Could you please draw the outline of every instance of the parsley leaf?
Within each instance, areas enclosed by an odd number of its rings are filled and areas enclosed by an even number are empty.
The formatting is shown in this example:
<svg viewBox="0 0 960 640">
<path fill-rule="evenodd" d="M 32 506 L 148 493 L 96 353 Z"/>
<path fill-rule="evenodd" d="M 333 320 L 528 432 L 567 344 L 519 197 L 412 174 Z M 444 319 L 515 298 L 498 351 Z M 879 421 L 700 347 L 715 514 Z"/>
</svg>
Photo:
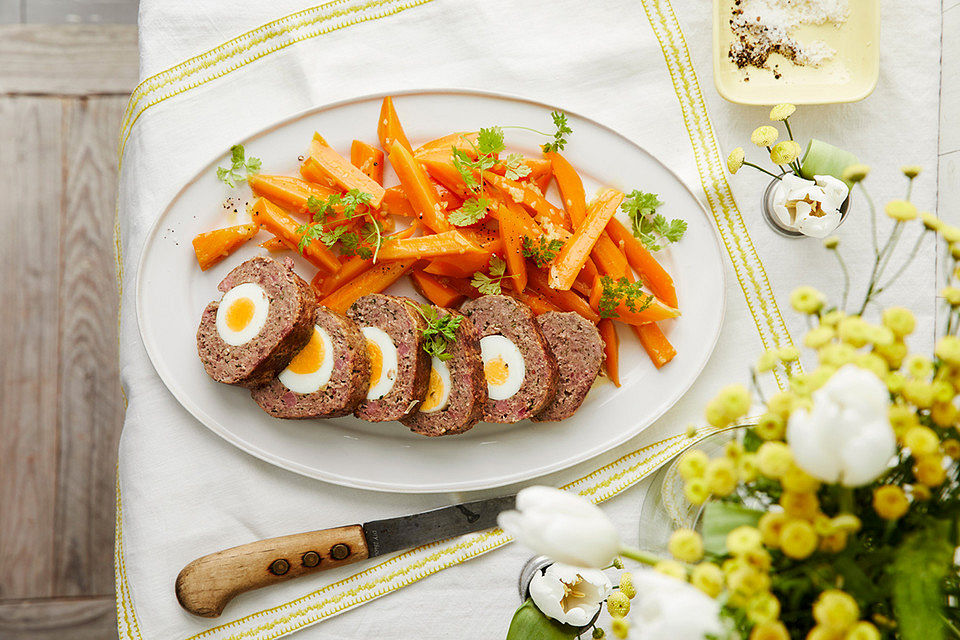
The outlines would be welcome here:
<svg viewBox="0 0 960 640">
<path fill-rule="evenodd" d="M 448 221 L 457 226 L 468 226 L 476 223 L 485 216 L 488 208 L 492 203 L 487 197 L 478 197 L 465 201 L 461 207 L 448 215 Z"/>
<path fill-rule="evenodd" d="M 556 256 L 558 251 L 562 248 L 564 243 L 558 239 L 552 239 L 547 241 L 544 236 L 539 236 L 537 245 L 528 236 L 524 236 L 522 243 L 522 256 L 533 259 L 538 268 L 542 268 L 553 260 Z"/>
<path fill-rule="evenodd" d="M 261 159 L 253 157 L 246 159 L 243 145 L 234 145 L 230 148 L 231 156 L 231 168 L 218 167 L 216 173 L 217 179 L 224 183 L 231 188 L 235 187 L 237 182 L 245 181 L 249 175 L 259 173 L 261 166 Z"/>
<path fill-rule="evenodd" d="M 441 361 L 448 361 L 453 356 L 446 350 L 449 343 L 456 340 L 455 332 L 461 323 L 463 316 L 448 313 L 441 316 L 435 308 L 426 304 L 422 304 L 415 307 L 426 322 L 427 326 L 421 331 L 424 338 L 423 348 L 426 353 L 437 358 Z"/>
<path fill-rule="evenodd" d="M 477 147 L 478 155 L 485 155 L 490 156 L 498 154 L 505 149 L 504 136 L 503 128 L 496 126 L 487 128 L 480 128 L 478 136 Z"/>
<path fill-rule="evenodd" d="M 624 276 L 615 282 L 610 276 L 601 276 L 602 292 L 598 309 L 601 318 L 611 318 L 620 317 L 616 310 L 622 303 L 632 312 L 638 313 L 649 307 L 655 297 L 643 291 L 640 281 L 632 283 Z"/>
<path fill-rule="evenodd" d="M 564 149 L 566 142 L 566 135 L 572 133 L 572 129 L 568 126 L 566 114 L 554 110 L 551 114 L 556 129 L 553 141 L 542 145 L 543 152 L 555 152 Z"/>
<path fill-rule="evenodd" d="M 508 277 L 514 277 L 505 275 L 506 267 L 506 262 L 495 255 L 491 258 L 489 269 L 490 275 L 480 272 L 475 272 L 470 284 L 482 294 L 487 295 L 498 295 L 502 294 L 502 289 L 501 285 L 503 280 Z"/>
<path fill-rule="evenodd" d="M 649 250 L 658 251 L 668 244 L 679 241 L 683 236 L 687 227 L 686 221 L 679 219 L 668 220 L 662 215 L 655 212 L 663 203 L 656 194 L 634 190 L 626 197 L 621 205 L 621 209 L 627 214 L 631 221 L 633 233 Z"/>
<path fill-rule="evenodd" d="M 531 170 L 530 166 L 523 162 L 523 155 L 516 153 L 508 155 L 500 161 L 503 164 L 505 169 L 504 176 L 508 179 L 513 180 L 517 180 L 530 174 Z"/>
</svg>

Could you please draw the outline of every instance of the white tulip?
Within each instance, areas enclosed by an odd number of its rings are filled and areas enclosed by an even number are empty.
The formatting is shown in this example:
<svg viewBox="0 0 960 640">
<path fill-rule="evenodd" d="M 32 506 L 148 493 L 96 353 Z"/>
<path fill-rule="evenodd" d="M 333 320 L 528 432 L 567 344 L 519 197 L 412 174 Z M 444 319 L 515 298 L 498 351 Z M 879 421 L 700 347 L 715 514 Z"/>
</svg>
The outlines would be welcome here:
<svg viewBox="0 0 960 640">
<path fill-rule="evenodd" d="M 812 410 L 798 409 L 790 417 L 787 429 L 787 440 L 797 465 L 811 475 L 825 482 L 854 487 L 870 483 L 885 471 L 896 452 L 896 438 L 888 416 L 890 402 L 887 387 L 874 373 L 849 363 L 837 371 L 826 384 L 814 393 Z"/>
<path fill-rule="evenodd" d="M 803 179 L 791 173 L 782 176 L 773 193 L 773 210 L 784 226 L 795 229 L 808 236 L 819 238 L 823 238 L 836 229 L 840 222 L 841 217 L 840 208 L 847 197 L 848 191 L 846 184 L 832 176 L 816 175 L 814 180 Z"/>
<path fill-rule="evenodd" d="M 718 603 L 688 583 L 652 570 L 641 570 L 633 573 L 633 583 L 638 595 L 633 601 L 628 619 L 631 624 L 629 640 L 702 640 L 709 635 L 720 636 L 725 629 L 719 618 L 720 608 Z"/>
<path fill-rule="evenodd" d="M 549 566 L 544 573 L 537 571 L 531 580 L 529 587 L 530 595 L 539 610 L 548 616 L 562 623 L 578 627 L 584 626 L 590 623 L 598 612 L 606 598 L 612 593 L 612 582 L 601 570 L 581 568 L 560 563 L 556 563 Z"/>
<path fill-rule="evenodd" d="M 502 512 L 498 518 L 498 524 L 512 537 L 538 554 L 547 556 L 556 562 L 582 567 L 602 569 L 610 566 L 620 549 L 620 539 L 616 528 L 599 507 L 576 494 L 542 486 L 535 486 L 520 490 L 516 500 L 516 510 Z"/>
</svg>

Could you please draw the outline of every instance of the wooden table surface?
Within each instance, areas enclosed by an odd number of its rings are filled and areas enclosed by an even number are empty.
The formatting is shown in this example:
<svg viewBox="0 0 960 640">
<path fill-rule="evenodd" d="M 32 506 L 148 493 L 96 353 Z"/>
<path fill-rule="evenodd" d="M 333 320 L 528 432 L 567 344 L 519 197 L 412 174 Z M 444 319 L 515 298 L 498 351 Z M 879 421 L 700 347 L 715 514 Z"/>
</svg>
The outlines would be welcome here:
<svg viewBox="0 0 960 640">
<path fill-rule="evenodd" d="M 9 640 L 103 640 L 116 637 L 113 567 L 116 450 L 124 410 L 117 372 L 117 293 L 113 238 L 117 171 L 116 140 L 120 118 L 137 77 L 136 0 L 0 0 L 0 175 L 6 188 L 0 203 L 0 265 L 6 275 L 0 284 L 0 477 L 0 639 Z M 939 180 L 939 211 L 960 203 L 960 65 L 960 0 L 944 0 L 943 56 Z M 67 26 L 51 23 L 88 23 Z"/>
</svg>

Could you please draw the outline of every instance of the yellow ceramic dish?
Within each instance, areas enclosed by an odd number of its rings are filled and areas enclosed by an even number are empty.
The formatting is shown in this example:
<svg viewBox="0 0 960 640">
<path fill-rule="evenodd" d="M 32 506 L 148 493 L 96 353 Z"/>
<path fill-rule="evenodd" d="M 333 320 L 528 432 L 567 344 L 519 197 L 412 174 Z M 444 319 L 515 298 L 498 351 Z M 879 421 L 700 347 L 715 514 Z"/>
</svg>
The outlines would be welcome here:
<svg viewBox="0 0 960 640">
<path fill-rule="evenodd" d="M 771 54 L 767 68 L 747 67 L 741 69 L 727 56 L 735 35 L 729 25 L 736 0 L 714 0 L 713 30 L 714 34 L 714 81 L 720 95 L 731 102 L 754 105 L 768 105 L 783 102 L 798 104 L 820 104 L 859 101 L 873 92 L 879 76 L 879 51 L 880 19 L 879 0 L 850 0 L 850 15 L 842 25 L 803 25 L 792 33 L 799 42 L 822 40 L 836 51 L 835 55 L 819 67 L 800 66 L 779 54 Z"/>
</svg>

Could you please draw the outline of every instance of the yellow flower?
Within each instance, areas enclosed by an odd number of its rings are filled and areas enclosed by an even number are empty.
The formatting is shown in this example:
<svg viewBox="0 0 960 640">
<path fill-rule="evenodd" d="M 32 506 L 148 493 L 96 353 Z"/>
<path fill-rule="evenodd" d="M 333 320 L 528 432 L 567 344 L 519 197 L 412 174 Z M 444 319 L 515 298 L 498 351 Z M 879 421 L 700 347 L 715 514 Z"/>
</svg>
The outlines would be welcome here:
<svg viewBox="0 0 960 640">
<path fill-rule="evenodd" d="M 607 609 L 610 615 L 614 618 L 623 618 L 627 616 L 630 610 L 630 600 L 623 592 L 616 591 L 607 598 Z"/>
<path fill-rule="evenodd" d="M 960 228 L 950 225 L 944 224 L 940 227 L 939 232 L 944 239 L 949 243 L 953 244 L 954 243 L 960 242 Z"/>
<path fill-rule="evenodd" d="M 712 460 L 707 466 L 704 478 L 711 493 L 718 496 L 725 496 L 731 494 L 736 487 L 738 480 L 738 476 L 736 467 L 733 461 L 728 458 L 718 458 Z"/>
<path fill-rule="evenodd" d="M 865 346 L 869 340 L 869 331 L 867 323 L 860 318 L 855 316 L 850 316 L 842 320 L 838 327 L 838 334 L 841 340 L 855 348 L 859 348 Z"/>
<path fill-rule="evenodd" d="M 703 542 L 701 536 L 697 533 L 688 529 L 678 529 L 671 535 L 668 545 L 668 550 L 674 558 L 682 562 L 691 563 L 695 563 L 702 559 L 703 555 Z"/>
<path fill-rule="evenodd" d="M 785 422 L 783 418 L 776 414 L 768 412 L 760 416 L 754 430 L 758 436 L 765 440 L 778 440 L 783 438 L 785 434 Z"/>
<path fill-rule="evenodd" d="M 838 553 L 846 547 L 848 535 L 844 532 L 835 532 L 824 536 L 820 539 L 819 550 L 829 553 Z"/>
<path fill-rule="evenodd" d="M 793 290 L 790 295 L 790 302 L 792 307 L 800 313 L 813 314 L 820 310 L 823 306 L 826 300 L 825 296 L 820 292 L 814 288 L 809 286 L 802 286 Z"/>
<path fill-rule="evenodd" d="M 847 182 L 856 183 L 860 182 L 866 178 L 870 170 L 869 166 L 862 164 L 854 164 L 845 168 L 842 173 L 842 179 Z"/>
<path fill-rule="evenodd" d="M 892 373 L 885 376 L 884 380 L 889 392 L 896 394 L 901 392 L 906 383 L 906 379 L 898 373 Z"/>
<path fill-rule="evenodd" d="M 867 621 L 860 621 L 855 624 L 847 633 L 843 640 L 880 640 L 881 636 L 877 628 L 871 623 Z"/>
<path fill-rule="evenodd" d="M 789 346 L 782 347 L 777 350 L 777 355 L 780 360 L 784 362 L 793 362 L 799 360 L 799 352 L 795 347 Z"/>
<path fill-rule="evenodd" d="M 920 216 L 925 228 L 934 231 L 938 231 L 943 225 L 942 221 L 936 216 L 928 212 L 921 212 Z"/>
<path fill-rule="evenodd" d="M 789 446 L 782 442 L 770 441 L 761 445 L 757 451 L 758 459 L 758 467 L 763 475 L 773 479 L 778 479 L 789 469 L 793 462 L 793 456 Z"/>
<path fill-rule="evenodd" d="M 960 241 L 956 242 L 952 242 L 949 246 L 950 256 L 956 260 L 960 260 Z"/>
<path fill-rule="evenodd" d="M 941 295 L 951 306 L 955 307 L 960 306 L 960 288 L 950 286 L 945 288 L 941 291 Z"/>
<path fill-rule="evenodd" d="M 859 607 L 854 599 L 849 594 L 837 589 L 829 589 L 820 594 L 813 606 L 813 616 L 818 623 L 834 631 L 843 632 L 850 628 L 858 621 L 860 613 Z"/>
<path fill-rule="evenodd" d="M 930 383 L 919 380 L 912 379 L 907 380 L 901 392 L 902 396 L 916 406 L 920 408 L 929 408 L 933 403 L 933 388 Z"/>
<path fill-rule="evenodd" d="M 958 410 L 955 405 L 949 402 L 935 402 L 931 409 L 930 416 L 932 420 L 936 425 L 944 428 L 952 426 L 957 422 Z"/>
<path fill-rule="evenodd" d="M 896 199 L 887 203 L 885 207 L 885 213 L 892 219 L 902 222 L 912 220 L 918 217 L 918 211 L 915 205 L 908 201 L 900 199 Z"/>
<path fill-rule="evenodd" d="M 819 326 L 809 331 L 804 337 L 804 345 L 812 349 L 818 349 L 829 343 L 836 334 L 832 328 L 824 326 Z"/>
<path fill-rule="evenodd" d="M 893 344 L 895 340 L 895 336 L 891 330 L 884 326 L 879 326 L 868 324 L 866 326 L 868 342 L 876 346 L 887 346 Z"/>
<path fill-rule="evenodd" d="M 636 595 L 636 589 L 632 581 L 632 574 L 625 571 L 621 573 L 619 581 L 620 592 L 625 595 L 629 599 L 633 599 Z"/>
<path fill-rule="evenodd" d="M 815 493 L 801 493 L 789 491 L 784 491 L 780 498 L 780 503 L 788 517 L 808 520 L 812 520 L 817 514 L 819 510 L 819 501 Z"/>
<path fill-rule="evenodd" d="M 654 566 L 654 570 L 665 575 L 681 580 L 686 580 L 687 575 L 686 570 L 681 563 L 671 560 L 662 560 Z"/>
<path fill-rule="evenodd" d="M 757 457 L 755 453 L 744 453 L 737 462 L 737 471 L 739 479 L 744 482 L 752 482 L 757 479 L 759 472 L 757 461 Z"/>
<path fill-rule="evenodd" d="M 953 336 L 945 336 L 938 341 L 935 350 L 935 355 L 942 360 L 951 365 L 960 365 L 960 338 Z"/>
<path fill-rule="evenodd" d="M 784 490 L 797 493 L 812 493 L 818 491 L 821 482 L 804 471 L 795 464 L 794 464 L 781 476 L 780 480 Z"/>
<path fill-rule="evenodd" d="M 879 378 L 884 378 L 889 372 L 889 367 L 887 362 L 879 354 L 872 353 L 861 353 L 856 356 L 854 363 L 861 368 L 865 369 L 874 373 Z"/>
<path fill-rule="evenodd" d="M 819 360 L 821 364 L 839 368 L 846 364 L 851 363 L 857 353 L 855 349 L 850 345 L 845 343 L 830 343 L 823 347 L 818 352 Z"/>
<path fill-rule="evenodd" d="M 684 490 L 684 494 L 686 498 L 691 504 L 700 505 L 704 503 L 710 496 L 710 491 L 705 478 L 690 478 L 685 484 Z"/>
<path fill-rule="evenodd" d="M 602 640 L 605 636 L 604 630 L 600 627 L 594 627 L 591 635 L 594 640 Z"/>
<path fill-rule="evenodd" d="M 914 411 L 908 407 L 902 404 L 893 404 L 888 411 L 888 417 L 893 428 L 896 434 L 900 435 L 904 434 L 912 427 L 919 424 L 917 417 Z"/>
<path fill-rule="evenodd" d="M 872 505 L 875 512 L 882 518 L 886 520 L 896 520 L 903 516 L 908 510 L 910 505 L 905 493 L 902 488 L 896 485 L 884 485 L 874 489 Z"/>
<path fill-rule="evenodd" d="M 835 250 L 839 246 L 840 240 L 838 236 L 829 236 L 823 240 L 823 245 L 825 249 L 830 250 Z"/>
<path fill-rule="evenodd" d="M 779 360 L 777 351 L 773 349 L 766 349 L 757 360 L 754 366 L 758 372 L 762 373 L 770 371 L 779 363 Z"/>
<path fill-rule="evenodd" d="M 743 445 L 737 441 L 733 440 L 728 442 L 724 446 L 724 455 L 736 463 L 745 452 Z"/>
<path fill-rule="evenodd" d="M 805 638 L 805 640 L 844 640 L 842 635 L 822 625 L 815 625 L 808 633 Z"/>
<path fill-rule="evenodd" d="M 919 458 L 913 468 L 914 475 L 918 482 L 928 487 L 935 487 L 941 485 L 944 481 L 946 477 L 946 472 L 943 466 L 943 458 L 939 455 L 928 455 Z"/>
<path fill-rule="evenodd" d="M 914 378 L 923 379 L 928 379 L 934 373 L 934 366 L 932 361 L 928 358 L 919 354 L 915 354 L 908 357 L 905 362 L 906 372 Z"/>
<path fill-rule="evenodd" d="M 760 531 L 754 527 L 750 526 L 739 526 L 728 533 L 726 537 L 726 546 L 728 551 L 735 555 L 742 555 L 752 550 L 759 549 L 762 543 L 762 539 Z"/>
<path fill-rule="evenodd" d="M 785 420 L 794 408 L 795 398 L 790 392 L 777 392 L 769 398 L 767 405 L 768 411 L 779 416 Z"/>
<path fill-rule="evenodd" d="M 940 441 L 936 433 L 930 428 L 923 426 L 916 426 L 909 429 L 903 436 L 904 445 L 910 449 L 911 453 L 915 456 L 923 456 L 932 454 L 939 451 Z"/>
<path fill-rule="evenodd" d="M 678 464 L 678 470 L 681 476 L 686 480 L 703 477 L 706 467 L 709 462 L 709 458 L 706 453 L 700 450 L 693 449 L 684 453 Z"/>
<path fill-rule="evenodd" d="M 930 488 L 926 486 L 921 484 L 911 486 L 911 494 L 914 500 L 922 502 L 930 499 L 931 495 Z"/>
<path fill-rule="evenodd" d="M 779 165 L 789 164 L 796 160 L 801 155 L 802 151 L 798 143 L 792 140 L 784 140 L 774 145 L 770 152 L 770 158 L 773 163 Z"/>
<path fill-rule="evenodd" d="M 776 105 L 770 110 L 770 121 L 783 121 L 790 117 L 796 110 L 796 106 L 789 103 L 781 103 Z"/>
<path fill-rule="evenodd" d="M 918 165 L 907 165 L 901 167 L 901 172 L 908 178 L 912 179 L 918 176 L 922 170 L 922 167 Z"/>
<path fill-rule="evenodd" d="M 739 558 L 759 571 L 766 572 L 770 570 L 772 562 L 772 558 L 769 552 L 761 546 L 745 551 Z"/>
<path fill-rule="evenodd" d="M 953 438 L 948 438 L 942 442 L 941 446 L 944 453 L 948 456 L 954 459 L 960 458 L 960 441 Z"/>
<path fill-rule="evenodd" d="M 622 640 L 628 638 L 630 625 L 628 621 L 622 618 L 616 618 L 611 621 L 611 631 L 614 636 Z"/>
<path fill-rule="evenodd" d="M 757 625 L 752 630 L 748 640 L 790 640 L 790 635 L 783 623 L 778 621 L 772 621 Z"/>
<path fill-rule="evenodd" d="M 788 522 L 788 517 L 784 512 L 778 511 L 767 511 L 759 518 L 758 527 L 762 537 L 763 543 L 766 547 L 774 548 L 778 547 L 783 526 Z"/>
<path fill-rule="evenodd" d="M 838 310 L 834 310 L 825 313 L 821 316 L 820 321 L 821 326 L 836 327 L 839 323 L 847 315 L 843 312 Z"/>
<path fill-rule="evenodd" d="M 711 598 L 715 598 L 722 592 L 724 584 L 724 577 L 722 571 L 717 565 L 708 562 L 704 562 L 695 566 L 692 571 L 690 580 L 693 585 Z"/>
<path fill-rule="evenodd" d="M 779 134 L 775 128 L 769 125 L 762 125 L 754 130 L 751 135 L 751 142 L 759 147 L 768 147 L 774 144 L 777 139 Z"/>
<path fill-rule="evenodd" d="M 883 324 L 890 329 L 897 337 L 903 337 L 913 332 L 916 322 L 915 317 L 911 311 L 902 307 L 891 307 L 883 311 L 882 320 Z"/>
<path fill-rule="evenodd" d="M 728 155 L 727 162 L 727 168 L 731 174 L 735 174 L 743 165 L 745 158 L 745 150 L 741 147 L 737 147 Z"/>
<path fill-rule="evenodd" d="M 748 619 L 755 624 L 760 624 L 773 622 L 777 620 L 780 614 L 780 605 L 779 601 L 773 594 L 769 592 L 759 593 L 749 600 L 746 612 Z"/>
<path fill-rule="evenodd" d="M 818 538 L 811 524 L 807 521 L 798 519 L 787 522 L 782 528 L 780 538 L 780 547 L 784 554 L 792 559 L 801 560 L 810 556 L 817 549 Z"/>
<path fill-rule="evenodd" d="M 770 585 L 770 577 L 765 573 L 763 573 L 747 565 L 741 564 L 737 564 L 727 575 L 727 583 L 731 593 L 745 600 L 756 594 L 767 590 Z"/>
<path fill-rule="evenodd" d="M 849 533 L 853 533 L 859 531 L 862 526 L 861 520 L 857 516 L 850 514 L 841 514 L 831 519 L 831 523 L 834 530 Z"/>
<path fill-rule="evenodd" d="M 946 403 L 951 401 L 955 394 L 954 390 L 951 384 L 945 380 L 940 379 L 934 381 L 932 385 L 934 396 L 934 401 L 937 403 Z"/>
<path fill-rule="evenodd" d="M 791 390 L 800 396 L 809 396 L 816 388 L 814 381 L 808 374 L 794 374 L 789 381 Z"/>
<path fill-rule="evenodd" d="M 887 345 L 874 345 L 874 352 L 885 360 L 890 368 L 896 369 L 900 367 L 908 352 L 906 344 L 898 339 Z"/>
</svg>

